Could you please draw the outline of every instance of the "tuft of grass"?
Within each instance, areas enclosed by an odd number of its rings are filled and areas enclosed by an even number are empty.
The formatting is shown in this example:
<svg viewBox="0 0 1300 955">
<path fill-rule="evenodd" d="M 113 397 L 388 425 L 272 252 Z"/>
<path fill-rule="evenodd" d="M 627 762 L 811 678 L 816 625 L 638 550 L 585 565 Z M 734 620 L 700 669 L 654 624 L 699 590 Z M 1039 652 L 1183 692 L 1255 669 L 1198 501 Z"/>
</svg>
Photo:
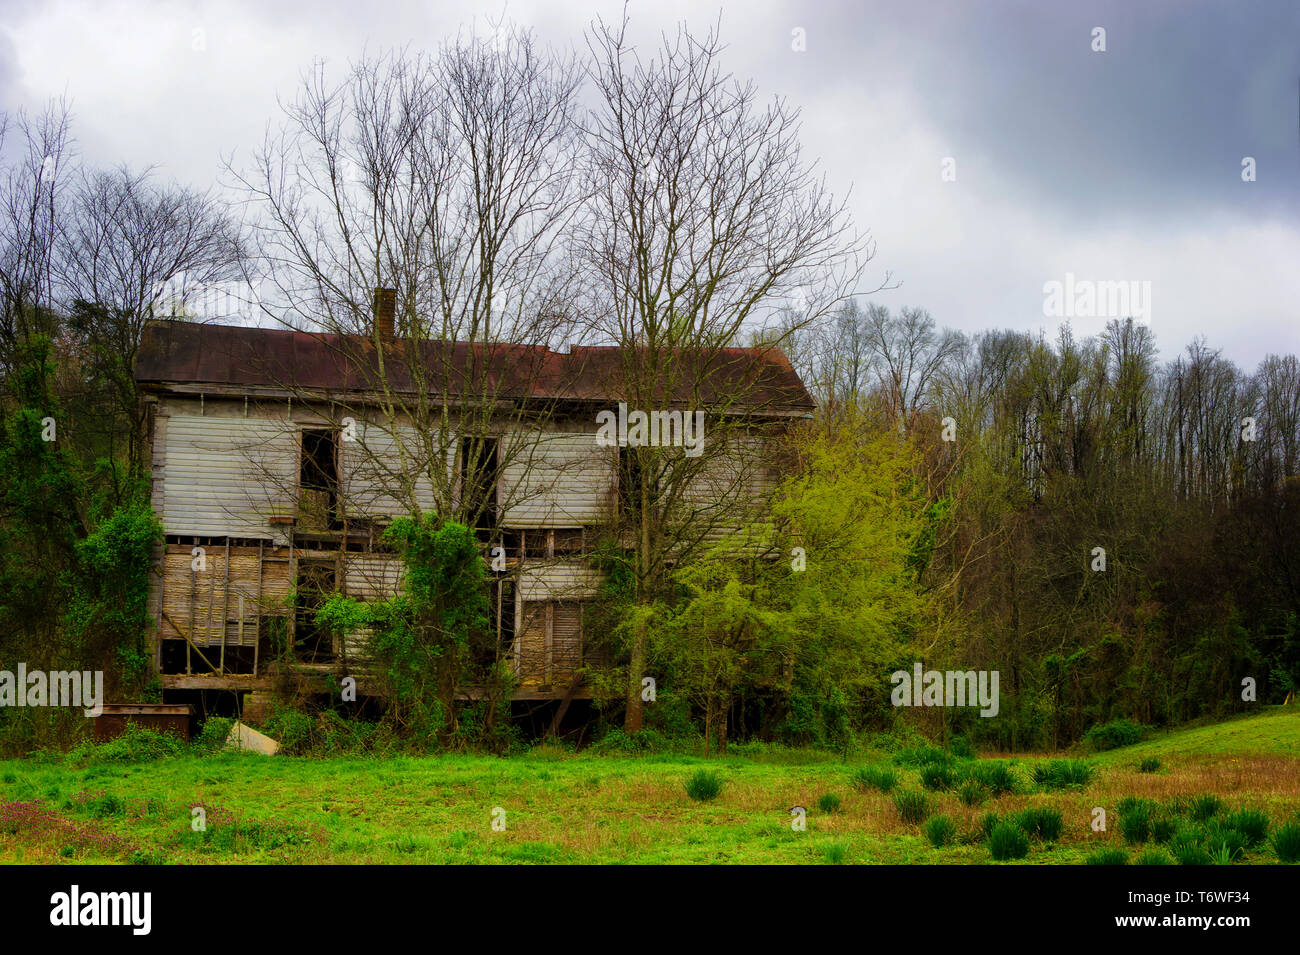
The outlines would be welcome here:
<svg viewBox="0 0 1300 955">
<path fill-rule="evenodd" d="M 1244 854 L 1247 844 L 1247 837 L 1237 830 L 1216 822 L 1211 822 L 1205 828 L 1205 848 L 1214 859 L 1216 864 L 1229 864 L 1240 859 Z"/>
<path fill-rule="evenodd" d="M 1207 865 L 1212 864 L 1212 860 L 1208 852 L 1200 845 L 1196 834 L 1192 832 L 1180 832 L 1170 843 L 1169 847 L 1179 865 Z"/>
<path fill-rule="evenodd" d="M 954 783 L 955 775 L 953 768 L 948 764 L 935 762 L 922 767 L 920 773 L 920 782 L 925 789 L 933 791 L 945 791 L 951 789 Z"/>
<path fill-rule="evenodd" d="M 1275 828 L 1270 841 L 1278 860 L 1285 863 L 1300 862 L 1300 822 L 1289 822 Z"/>
<path fill-rule="evenodd" d="M 1028 854 L 1029 846 L 1029 840 L 1025 833 L 1017 826 L 1008 822 L 1002 822 L 994 826 L 988 838 L 988 847 L 993 860 L 1000 861 L 1023 858 Z"/>
<path fill-rule="evenodd" d="M 1070 759 L 1057 759 L 1040 763 L 1033 768 L 1032 776 L 1034 783 L 1045 790 L 1055 790 L 1073 787 L 1087 786 L 1091 781 L 1095 772 L 1093 767 L 1084 760 Z"/>
<path fill-rule="evenodd" d="M 715 772 L 699 769 L 686 780 L 685 787 L 686 793 L 692 800 L 704 802 L 713 800 L 720 794 L 722 786 L 721 781 Z"/>
<path fill-rule="evenodd" d="M 1139 772 L 1148 774 L 1158 772 L 1162 766 L 1161 760 L 1156 756 L 1146 756 L 1139 761 L 1137 768 Z"/>
<path fill-rule="evenodd" d="M 976 780 L 966 779 L 958 788 L 956 792 L 957 797 L 965 806 L 973 806 L 983 803 L 988 797 L 987 791 Z"/>
<path fill-rule="evenodd" d="M 972 779 L 987 789 L 996 797 L 1016 792 L 1019 788 L 1019 780 L 1012 766 L 1007 761 L 979 761 L 971 765 L 967 773 L 967 778 Z"/>
<path fill-rule="evenodd" d="M 993 830 L 1003 821 L 996 812 L 989 812 L 982 815 L 979 822 L 979 828 L 985 839 L 989 838 Z"/>
<path fill-rule="evenodd" d="M 1134 799 L 1129 797 L 1119 803 L 1119 829 L 1121 837 L 1129 844 L 1139 844 L 1145 842 L 1151 837 L 1152 823 L 1156 813 L 1156 804 L 1150 799 Z"/>
<path fill-rule="evenodd" d="M 939 815 L 931 818 L 924 824 L 923 831 L 926 837 L 933 847 L 938 848 L 951 844 L 956 832 L 956 826 L 952 819 L 944 815 Z"/>
<path fill-rule="evenodd" d="M 829 814 L 839 812 L 841 805 L 841 800 L 839 796 L 833 793 L 824 793 L 817 799 L 817 805 L 822 812 Z"/>
<path fill-rule="evenodd" d="M 1203 794 L 1194 797 L 1188 805 L 1188 815 L 1195 821 L 1203 823 L 1208 821 L 1218 815 L 1222 808 L 1221 800 L 1213 794 Z"/>
<path fill-rule="evenodd" d="M 904 823 L 920 825 L 929 816 L 932 810 L 931 799 L 926 793 L 914 790 L 899 790 L 893 797 L 895 807 Z"/>
<path fill-rule="evenodd" d="M 1116 847 L 1109 847 L 1097 850 L 1087 856 L 1085 860 L 1085 865 L 1128 865 L 1128 855 L 1124 850 Z"/>
<path fill-rule="evenodd" d="M 897 774 L 891 769 L 887 767 L 871 766 L 862 766 L 855 770 L 851 777 L 851 783 L 855 789 L 862 791 L 873 789 L 888 794 L 897 786 L 898 780 Z"/>
<path fill-rule="evenodd" d="M 953 760 L 952 755 L 943 749 L 929 744 L 900 750 L 894 757 L 895 762 L 904 765 L 918 767 L 934 764 L 950 765 Z"/>
<path fill-rule="evenodd" d="M 1253 848 L 1263 842 L 1267 835 L 1270 824 L 1267 814 L 1261 810 L 1249 808 L 1243 808 L 1226 816 L 1224 820 L 1224 826 L 1240 833 L 1244 840 L 1246 848 Z"/>
<path fill-rule="evenodd" d="M 841 843 L 836 842 L 827 845 L 823 851 L 823 855 L 827 864 L 836 865 L 840 865 L 845 862 L 847 855 L 847 848 Z"/>
<path fill-rule="evenodd" d="M 1133 860 L 1133 865 L 1174 865 L 1174 860 L 1165 850 L 1155 847 L 1148 847 L 1136 856 Z"/>
<path fill-rule="evenodd" d="M 1167 844 L 1176 836 L 1180 828 L 1179 822 L 1176 818 L 1166 815 L 1158 815 L 1151 820 L 1150 827 L 1150 840 L 1161 845 Z"/>
<path fill-rule="evenodd" d="M 1059 838 L 1063 829 L 1063 816 L 1058 810 L 1042 807 L 1031 807 L 1022 810 L 1014 816 L 1014 822 L 1029 836 L 1045 842 L 1054 842 Z"/>
</svg>

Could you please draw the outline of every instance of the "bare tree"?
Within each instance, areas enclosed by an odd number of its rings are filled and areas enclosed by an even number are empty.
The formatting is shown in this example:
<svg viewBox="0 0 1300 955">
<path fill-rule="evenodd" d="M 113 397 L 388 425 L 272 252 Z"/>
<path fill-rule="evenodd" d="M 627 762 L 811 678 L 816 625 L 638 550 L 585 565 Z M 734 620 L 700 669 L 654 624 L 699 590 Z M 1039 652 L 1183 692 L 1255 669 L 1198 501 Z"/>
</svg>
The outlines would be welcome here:
<svg viewBox="0 0 1300 955">
<path fill-rule="evenodd" d="M 11 125 L 22 139 L 15 164 L 0 170 L 0 359 L 6 374 L 12 371 L 19 346 L 35 331 L 53 335 L 55 295 L 51 267 L 59 231 L 62 197 L 68 178 L 68 167 L 72 159 L 71 118 L 68 104 L 61 100 L 52 102 L 35 118 L 21 111 L 13 119 L 0 113 L 0 151 Z"/>
<path fill-rule="evenodd" d="M 709 453 L 697 459 L 655 447 L 628 447 L 620 473 L 638 602 L 647 603 L 662 595 L 671 562 L 682 560 L 739 515 L 735 502 L 753 482 L 755 424 L 774 403 L 754 355 L 728 348 L 744 340 L 744 330 L 769 323 L 794 301 L 797 320 L 787 321 L 770 345 L 834 310 L 853 290 L 870 255 L 869 244 L 853 231 L 845 205 L 834 197 L 800 154 L 798 113 L 779 99 L 763 107 L 752 84 L 739 84 L 720 69 L 722 46 L 715 29 L 699 38 L 681 27 L 648 59 L 634 51 L 626 18 L 614 25 L 598 19 L 588 33 L 590 82 L 597 102 L 586 123 L 588 177 L 594 198 L 587 208 L 577 249 L 588 281 L 588 315 L 599 335 L 621 347 L 619 387 L 630 407 L 645 410 L 673 406 L 707 412 Z M 648 635 L 642 619 L 630 640 L 626 727 L 635 733 L 642 726 L 641 689 Z M 723 458 L 736 463 L 720 477 Z"/>
<path fill-rule="evenodd" d="M 95 388 L 109 388 L 112 417 L 127 423 L 122 432 L 131 473 L 141 473 L 142 408 L 132 368 L 148 320 L 179 317 L 196 295 L 243 275 L 244 254 L 238 226 L 212 195 L 155 183 L 148 170 L 136 174 L 124 167 L 109 172 L 85 172 L 73 187 L 53 264 L 60 299 L 68 306 L 70 330 L 80 339 L 82 361 Z M 109 424 L 110 453 L 117 452 L 114 439 L 118 429 Z"/>
<path fill-rule="evenodd" d="M 867 308 L 863 335 L 872 354 L 878 382 L 891 412 L 902 428 L 908 427 L 915 418 L 942 368 L 960 352 L 961 336 L 949 331 L 938 332 L 933 319 L 926 310 L 904 307 L 896 318 L 887 307 L 873 304 Z"/>
<path fill-rule="evenodd" d="M 286 123 L 278 137 L 268 140 L 251 174 L 235 174 L 265 213 L 256 231 L 272 289 L 263 306 L 275 320 L 319 336 L 376 399 L 373 404 L 338 407 L 366 423 L 377 440 L 366 464 L 412 514 L 430 510 L 477 525 L 493 503 L 460 493 L 461 487 L 488 484 L 486 469 L 505 467 L 507 455 L 529 451 L 505 441 L 498 456 L 484 442 L 538 420 L 547 409 L 524 400 L 547 369 L 536 349 L 514 346 L 571 340 L 569 273 L 562 267 L 564 228 L 578 209 L 577 166 L 578 130 L 572 118 L 579 77 L 576 65 L 539 49 L 530 33 L 505 29 L 494 39 L 468 35 L 446 45 L 433 57 L 401 51 L 360 61 L 339 85 L 330 85 L 321 64 L 306 78 L 299 97 L 285 107 Z M 372 296 L 378 288 L 396 289 L 396 329 L 384 330 L 372 320 Z"/>
</svg>

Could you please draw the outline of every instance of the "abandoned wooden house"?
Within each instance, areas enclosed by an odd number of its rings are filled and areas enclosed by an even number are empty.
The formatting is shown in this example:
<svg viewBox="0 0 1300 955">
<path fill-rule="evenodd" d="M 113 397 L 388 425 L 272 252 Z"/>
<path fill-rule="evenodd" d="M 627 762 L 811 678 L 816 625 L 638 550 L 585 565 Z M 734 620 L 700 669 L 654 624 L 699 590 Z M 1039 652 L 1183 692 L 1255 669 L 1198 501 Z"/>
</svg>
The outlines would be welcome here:
<svg viewBox="0 0 1300 955">
<path fill-rule="evenodd" d="M 486 503 L 477 522 L 486 560 L 493 560 L 491 608 L 497 647 L 518 676 L 517 701 L 581 698 L 586 691 L 574 677 L 591 661 L 594 634 L 584 632 L 584 607 L 600 582 L 584 552 L 616 519 L 626 495 L 623 448 L 598 439 L 600 412 L 617 412 L 624 397 L 619 349 L 604 346 L 553 351 L 544 345 L 485 350 L 426 342 L 403 353 L 401 336 L 392 334 L 392 297 L 376 294 L 377 335 L 344 335 L 170 321 L 149 324 L 134 369 L 146 406 L 152 465 L 152 503 L 165 528 L 150 595 L 154 662 L 168 701 L 210 703 L 219 696 L 256 709 L 266 705 L 287 646 L 300 679 L 357 674 L 364 687 L 365 634 L 331 635 L 316 630 L 313 611 L 325 594 L 337 591 L 365 599 L 383 599 L 401 588 L 403 565 L 379 540 L 394 516 L 439 510 L 440 483 L 459 495 L 479 493 Z M 722 349 L 704 379 L 708 388 L 664 402 L 679 411 L 738 394 L 748 421 L 773 426 L 808 414 L 814 404 L 786 359 L 776 350 Z M 721 485 L 736 481 L 723 465 L 736 457 L 704 443 L 705 473 L 694 496 L 730 512 L 737 510 Z M 756 463 L 741 476 L 742 495 L 759 493 L 777 478 L 759 440 Z M 487 401 L 487 438 L 473 443 L 455 428 Z M 420 434 L 434 419 L 450 423 L 449 437 Z M 387 367 L 379 377 L 376 339 L 389 342 Z M 458 374 L 478 362 L 482 375 Z"/>
</svg>

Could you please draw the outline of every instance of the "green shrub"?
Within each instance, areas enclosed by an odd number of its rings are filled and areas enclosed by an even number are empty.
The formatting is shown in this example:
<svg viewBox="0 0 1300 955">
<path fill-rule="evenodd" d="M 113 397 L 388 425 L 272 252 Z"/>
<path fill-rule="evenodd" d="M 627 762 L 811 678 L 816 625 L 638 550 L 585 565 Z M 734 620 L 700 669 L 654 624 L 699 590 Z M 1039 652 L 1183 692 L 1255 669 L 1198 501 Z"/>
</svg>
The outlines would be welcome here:
<svg viewBox="0 0 1300 955">
<path fill-rule="evenodd" d="M 943 763 L 931 763 L 922 767 L 920 773 L 920 782 L 925 789 L 933 791 L 945 791 L 951 789 L 954 781 L 955 775 L 951 766 Z"/>
<path fill-rule="evenodd" d="M 1026 834 L 1045 842 L 1053 842 L 1059 838 L 1063 829 L 1063 816 L 1058 810 L 1045 807 L 1031 807 L 1022 810 L 1014 816 L 1014 823 L 1022 829 Z"/>
<path fill-rule="evenodd" d="M 847 855 L 846 847 L 841 843 L 831 843 L 824 848 L 824 857 L 827 863 L 833 865 L 839 865 L 844 863 Z"/>
<path fill-rule="evenodd" d="M 1002 761 L 980 761 L 971 765 L 967 773 L 967 777 L 976 781 L 996 796 L 1017 792 L 1019 781 L 1011 765 Z"/>
<path fill-rule="evenodd" d="M 1289 822 L 1275 828 L 1270 841 L 1279 861 L 1286 863 L 1300 862 L 1300 823 L 1294 822 Z"/>
<path fill-rule="evenodd" d="M 210 755 L 221 751 L 224 747 L 234 721 L 228 718 L 214 717 L 208 717 L 204 722 L 199 732 L 193 739 L 191 745 L 193 750 L 199 755 Z"/>
<path fill-rule="evenodd" d="M 923 831 L 930 844 L 936 848 L 950 844 L 955 836 L 956 826 L 952 819 L 942 814 L 931 818 L 924 824 Z"/>
<path fill-rule="evenodd" d="M 967 779 L 958 787 L 956 794 L 959 800 L 965 805 L 974 806 L 984 802 L 988 794 L 982 785 L 972 779 Z"/>
<path fill-rule="evenodd" d="M 87 751 L 93 761 L 108 762 L 139 762 L 176 756 L 184 753 L 185 743 L 179 736 L 166 732 L 160 733 L 129 721 L 122 734 L 101 744 L 91 746 Z"/>
<path fill-rule="evenodd" d="M 851 783 L 856 789 L 863 791 L 874 789 L 886 794 L 890 792 L 896 787 L 898 780 L 897 774 L 890 768 L 871 765 L 859 767 L 853 773 L 851 777 Z"/>
<path fill-rule="evenodd" d="M 615 726 L 609 730 L 589 748 L 595 753 L 616 755 L 627 754 L 645 754 L 670 751 L 673 747 L 672 742 L 654 729 L 647 727 L 636 733 L 627 733 L 620 727 Z"/>
<path fill-rule="evenodd" d="M 1158 772 L 1161 768 L 1161 762 L 1159 758 L 1155 756 L 1147 756 L 1140 760 L 1137 768 L 1140 773 L 1153 773 Z"/>
<path fill-rule="evenodd" d="M 720 794 L 722 785 L 721 781 L 715 773 L 708 770 L 700 769 L 688 778 L 685 784 L 686 793 L 694 801 L 710 801 L 714 799 Z"/>
<path fill-rule="evenodd" d="M 988 838 L 988 847 L 993 860 L 1000 861 L 1023 858 L 1028 854 L 1029 846 L 1029 840 L 1025 833 L 1016 825 L 1006 822 L 996 824 Z"/>
<path fill-rule="evenodd" d="M 1172 865 L 1174 862 L 1173 858 L 1164 850 L 1156 847 L 1148 847 L 1136 856 L 1133 860 L 1133 865 Z"/>
<path fill-rule="evenodd" d="M 1032 775 L 1035 784 L 1044 789 L 1054 790 L 1078 786 L 1086 786 L 1091 782 L 1094 772 L 1093 766 L 1083 760 L 1069 759 L 1058 759 L 1040 763 L 1034 767 Z"/>
<path fill-rule="evenodd" d="M 930 797 L 923 792 L 912 790 L 899 790 L 894 795 L 893 799 L 895 807 L 903 822 L 911 824 L 920 824 L 929 816 L 932 809 Z"/>
<path fill-rule="evenodd" d="M 1093 726 L 1084 735 L 1084 741 L 1095 750 L 1109 750 L 1137 743 L 1142 739 L 1143 727 L 1129 720 L 1121 718 L 1107 723 Z"/>
<path fill-rule="evenodd" d="M 1252 848 L 1264 842 L 1267 835 L 1270 823 L 1266 813 L 1258 809 L 1244 808 L 1225 816 L 1224 825 L 1240 833 L 1244 840 L 1246 848 Z"/>
<path fill-rule="evenodd" d="M 975 759 L 978 755 L 973 746 L 967 737 L 963 735 L 953 736 L 949 743 L 949 750 L 952 755 L 962 759 Z"/>
<path fill-rule="evenodd" d="M 1222 803 L 1217 796 L 1210 794 L 1203 794 L 1193 798 L 1188 807 L 1188 815 L 1197 822 L 1207 822 L 1218 814 L 1222 808 Z"/>
<path fill-rule="evenodd" d="M 1116 847 L 1107 847 L 1093 852 L 1086 857 L 1085 865 L 1126 865 L 1128 861 L 1128 855 L 1124 850 Z"/>
<path fill-rule="evenodd" d="M 841 807 L 841 800 L 839 796 L 833 793 L 824 793 L 818 799 L 818 806 L 821 811 L 828 814 L 835 813 L 839 811 Z"/>
</svg>

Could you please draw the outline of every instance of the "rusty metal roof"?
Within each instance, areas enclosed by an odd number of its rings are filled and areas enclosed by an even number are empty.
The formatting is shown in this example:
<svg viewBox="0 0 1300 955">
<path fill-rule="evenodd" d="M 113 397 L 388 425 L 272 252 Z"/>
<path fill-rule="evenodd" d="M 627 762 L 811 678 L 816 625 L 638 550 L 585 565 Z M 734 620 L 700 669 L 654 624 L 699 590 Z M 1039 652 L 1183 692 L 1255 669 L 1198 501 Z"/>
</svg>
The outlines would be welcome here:
<svg viewBox="0 0 1300 955">
<path fill-rule="evenodd" d="M 368 337 L 167 320 L 147 324 L 134 367 L 135 380 L 148 387 L 212 385 L 226 390 L 257 389 L 324 395 L 362 394 L 379 390 L 381 361 L 374 343 Z M 382 365 L 389 388 L 394 392 L 457 396 L 609 402 L 628 398 L 623 350 L 613 346 L 573 347 L 569 353 L 557 353 L 544 346 L 488 345 L 395 339 L 384 347 Z M 811 410 L 815 405 L 783 352 L 772 348 L 726 348 L 695 354 L 679 353 L 673 396 L 656 395 L 658 401 L 710 407 L 721 401 L 755 410 L 790 413 Z"/>
</svg>

